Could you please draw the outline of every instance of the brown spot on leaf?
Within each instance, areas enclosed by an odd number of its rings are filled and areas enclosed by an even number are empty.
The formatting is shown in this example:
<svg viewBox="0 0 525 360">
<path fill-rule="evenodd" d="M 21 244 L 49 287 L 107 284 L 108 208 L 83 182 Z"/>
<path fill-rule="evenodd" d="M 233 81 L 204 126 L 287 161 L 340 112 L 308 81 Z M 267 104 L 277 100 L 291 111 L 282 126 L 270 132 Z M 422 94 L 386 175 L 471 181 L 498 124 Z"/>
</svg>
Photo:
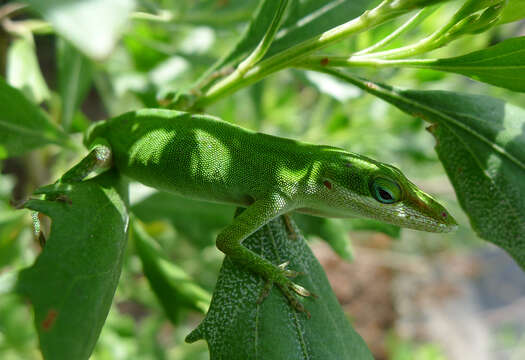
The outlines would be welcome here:
<svg viewBox="0 0 525 360">
<path fill-rule="evenodd" d="M 325 57 L 323 58 L 322 58 L 320 62 L 321 66 L 325 66 L 328 65 L 329 61 L 330 60 L 326 57 Z"/>
<path fill-rule="evenodd" d="M 432 134 L 434 134 L 435 131 L 438 125 L 434 123 L 426 127 L 426 130 Z M 415 116 L 414 113 L 413 115 Z"/>
<path fill-rule="evenodd" d="M 45 318 L 42 322 L 41 324 L 44 331 L 49 331 L 53 326 L 58 315 L 58 312 L 54 309 L 50 309 L 47 314 Z"/>
<path fill-rule="evenodd" d="M 323 183 L 326 188 L 331 189 L 332 189 L 332 183 L 330 181 L 326 180 Z"/>
</svg>

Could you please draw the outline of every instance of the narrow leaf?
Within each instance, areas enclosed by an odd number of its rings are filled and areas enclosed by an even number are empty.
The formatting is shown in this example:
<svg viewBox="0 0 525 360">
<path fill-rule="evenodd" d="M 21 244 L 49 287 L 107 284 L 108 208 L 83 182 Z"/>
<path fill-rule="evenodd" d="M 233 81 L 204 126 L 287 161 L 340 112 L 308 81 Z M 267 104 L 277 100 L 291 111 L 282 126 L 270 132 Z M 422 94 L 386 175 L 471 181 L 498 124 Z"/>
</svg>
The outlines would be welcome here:
<svg viewBox="0 0 525 360">
<path fill-rule="evenodd" d="M 64 146 L 68 145 L 68 139 L 66 134 L 54 124 L 42 110 L 34 104 L 29 101 L 20 91 L 10 86 L 0 77 L 0 159 L 6 157 L 19 155 L 29 150 L 49 144 L 56 144 Z"/>
<path fill-rule="evenodd" d="M 346 22 L 360 15 L 369 7 L 376 2 L 372 0 L 306 0 L 291 2 L 282 26 L 273 43 L 266 54 L 266 58 L 276 54 L 290 47 L 315 36 L 336 26 Z M 206 79 L 215 70 L 229 66 L 234 66 L 244 57 L 254 50 L 268 29 L 279 6 L 280 1 L 266 0 L 261 2 L 249 26 L 237 44 L 228 55 L 215 64 L 211 70 L 202 78 Z"/>
<path fill-rule="evenodd" d="M 71 185 L 52 185 L 39 189 L 37 193 L 43 193 L 55 197 L 59 196 L 56 201 L 46 200 L 29 200 L 25 206 L 48 215 L 52 218 L 51 234 L 42 252 L 33 266 L 22 271 L 19 276 L 18 292 L 28 297 L 34 308 L 35 326 L 37 330 L 44 359 L 49 360 L 87 360 L 92 352 L 110 308 L 120 275 L 127 236 L 128 215 L 126 211 L 127 189 L 115 172 L 109 172 L 90 180 Z"/>
<path fill-rule="evenodd" d="M 237 65 L 235 64 L 254 50 L 261 40 L 272 22 L 274 15 L 279 7 L 281 1 L 269 0 L 262 0 L 255 12 L 250 24 L 247 28 L 243 35 L 233 49 L 225 56 L 216 63 L 203 77 L 204 81 L 216 70 L 222 67 Z"/>
<path fill-rule="evenodd" d="M 311 298 L 300 300 L 311 314 L 311 319 L 293 309 L 275 286 L 261 304 L 256 303 L 264 287 L 264 280 L 233 263 L 226 257 L 222 267 L 209 311 L 203 322 L 187 337 L 186 341 L 193 342 L 203 338 L 207 341 L 212 359 L 246 360 L 253 359 L 280 359 L 284 357 L 292 359 L 373 359 L 363 340 L 352 328 L 336 299 L 321 267 L 306 244 L 298 228 L 291 222 L 296 236 L 295 240 L 289 239 L 288 229 L 283 218 L 277 218 L 262 228 L 243 242 L 244 245 L 277 265 L 289 260 L 289 269 L 306 273 L 293 280 L 318 295 L 318 299 Z"/>
<path fill-rule="evenodd" d="M 400 237 L 401 228 L 397 226 L 378 221 L 373 219 L 363 218 L 353 218 L 345 221 L 346 231 L 371 231 L 385 234 L 392 238 L 397 239 Z"/>
<path fill-rule="evenodd" d="M 436 70 L 452 72 L 468 76 L 476 80 L 512 90 L 514 91 L 525 92 L 525 36 L 523 37 L 511 38 L 488 48 L 457 57 L 435 60 L 416 65 L 416 67 L 429 68 Z"/>
<path fill-rule="evenodd" d="M 57 32 L 89 56 L 98 59 L 102 59 L 109 55 L 115 44 L 123 27 L 127 21 L 131 12 L 135 6 L 135 0 L 80 0 L 25 0 L 29 5 L 51 23 Z"/>
<path fill-rule="evenodd" d="M 324 32 L 349 21 L 359 16 L 378 2 L 371 0 L 324 0 L 320 1 L 312 0 L 306 0 L 304 1 L 293 1 L 289 13 L 281 30 L 277 35 L 275 42 L 269 50 L 266 57 L 272 56 L 288 48 L 306 40 L 314 37 Z"/>
<path fill-rule="evenodd" d="M 69 129 L 76 111 L 78 110 L 86 95 L 91 85 L 92 79 L 92 65 L 89 59 L 77 50 L 68 42 L 62 40 L 58 42 L 58 86 L 61 99 L 61 122 L 64 129 Z"/>
<path fill-rule="evenodd" d="M 192 200 L 176 195 L 164 192 L 156 192 L 148 197 L 132 205 L 132 211 L 134 215 L 144 222 L 149 222 L 163 220 L 168 220 L 177 231 L 193 243 L 197 247 L 203 248 L 214 244 L 218 232 L 230 223 L 236 208 L 230 205 Z"/>
<path fill-rule="evenodd" d="M 8 83 L 14 87 L 20 89 L 33 103 L 38 104 L 49 98 L 50 94 L 46 83 L 42 75 L 35 51 L 34 45 L 29 39 L 21 38 L 14 41 L 9 47 L 7 55 L 7 65 L 6 78 Z"/>
<path fill-rule="evenodd" d="M 305 234 L 309 234 L 323 239 L 327 242 L 334 252 L 338 254 L 343 259 L 347 261 L 353 261 L 353 253 L 351 245 L 351 241 L 344 223 L 342 219 L 334 219 L 317 217 L 295 213 L 293 217 L 296 222 Z"/>
<path fill-rule="evenodd" d="M 133 239 L 139 256 L 143 266 L 144 273 L 147 279 L 169 318 L 174 324 L 178 323 L 180 311 L 184 309 L 189 309 L 205 313 L 211 300 L 211 295 L 205 290 L 199 287 L 183 270 L 172 263 L 159 248 L 154 239 L 150 237 L 136 219 L 132 224 Z"/>
<path fill-rule="evenodd" d="M 332 74 L 348 81 L 394 105 L 410 115 L 422 118 L 432 124 L 430 130 L 437 139 L 436 150 L 455 189 L 459 202 L 469 217 L 471 225 L 479 236 L 494 243 L 507 251 L 524 270 L 525 267 L 525 110 L 492 97 L 442 91 L 422 91 L 400 90 L 384 85 L 362 80 L 336 70 L 318 68 L 319 70 Z"/>
<path fill-rule="evenodd" d="M 507 0 L 507 3 L 504 8 L 501 16 L 500 23 L 507 23 L 516 21 L 521 20 L 525 18 L 525 0 Z"/>
</svg>

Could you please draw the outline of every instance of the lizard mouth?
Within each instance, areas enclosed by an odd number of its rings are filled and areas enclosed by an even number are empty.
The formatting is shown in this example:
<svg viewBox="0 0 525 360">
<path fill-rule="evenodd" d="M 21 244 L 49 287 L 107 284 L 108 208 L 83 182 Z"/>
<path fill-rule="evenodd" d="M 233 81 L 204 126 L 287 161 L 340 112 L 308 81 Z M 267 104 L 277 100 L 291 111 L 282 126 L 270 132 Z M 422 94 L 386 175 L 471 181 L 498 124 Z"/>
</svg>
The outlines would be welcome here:
<svg viewBox="0 0 525 360">
<path fill-rule="evenodd" d="M 430 232 L 441 233 L 445 233 L 454 231 L 457 229 L 458 225 L 455 219 L 442 207 L 438 211 L 434 211 L 430 214 L 422 213 L 420 210 L 416 210 L 409 207 L 404 206 L 397 209 L 396 214 L 396 220 L 391 222 L 397 222 L 397 225 L 408 228 Z"/>
</svg>

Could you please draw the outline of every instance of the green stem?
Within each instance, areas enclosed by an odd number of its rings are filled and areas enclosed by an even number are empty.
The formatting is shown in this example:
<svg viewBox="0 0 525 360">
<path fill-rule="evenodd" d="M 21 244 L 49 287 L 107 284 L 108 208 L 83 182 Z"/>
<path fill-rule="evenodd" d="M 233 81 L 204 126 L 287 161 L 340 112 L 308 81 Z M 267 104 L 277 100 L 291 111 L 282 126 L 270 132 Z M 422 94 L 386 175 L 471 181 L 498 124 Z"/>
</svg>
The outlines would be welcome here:
<svg viewBox="0 0 525 360">
<path fill-rule="evenodd" d="M 239 65 L 236 70 L 232 75 L 236 73 L 240 76 L 244 75 L 248 70 L 252 68 L 255 64 L 261 60 L 266 53 L 274 39 L 277 32 L 280 27 L 283 20 L 283 16 L 289 2 L 288 0 L 281 0 L 279 7 L 276 12 L 273 19 L 271 24 L 261 41 L 251 54 L 243 61 Z"/>
<path fill-rule="evenodd" d="M 354 54 L 357 55 L 364 55 L 378 50 L 384 48 L 390 44 L 395 40 L 418 25 L 432 13 L 435 11 L 436 7 L 429 7 L 420 10 L 407 21 L 403 25 L 386 37 L 380 41 L 375 44 Z"/>
<path fill-rule="evenodd" d="M 374 59 L 369 59 L 351 56 L 350 57 L 328 56 L 317 55 L 315 56 L 311 56 L 300 62 L 296 63 L 298 67 L 315 67 L 319 66 L 342 67 L 371 67 L 375 68 L 394 67 L 403 66 L 401 67 L 424 68 L 436 61 L 433 59 L 408 59 L 396 60 Z"/>
<path fill-rule="evenodd" d="M 195 109 L 201 109 L 223 97 L 228 95 L 243 87 L 255 82 L 273 73 L 288 67 L 302 57 L 357 33 L 364 31 L 408 12 L 406 8 L 395 6 L 392 2 L 385 0 L 375 8 L 367 11 L 359 17 L 352 20 L 327 31 L 311 39 L 307 40 L 277 54 L 261 62 L 256 66 L 249 70 L 242 77 L 235 77 L 229 76 L 214 85 L 202 96 L 196 101 L 193 107 Z"/>
<path fill-rule="evenodd" d="M 479 0 L 468 0 L 451 18 L 448 22 L 429 36 L 413 44 L 398 48 L 379 52 L 368 52 L 354 57 L 361 59 L 369 58 L 378 59 L 399 59 L 414 56 L 434 50 L 443 46 L 455 39 L 455 36 L 448 36 L 449 31 L 462 20 L 474 12 L 479 10 L 484 7 L 480 5 Z"/>
<path fill-rule="evenodd" d="M 223 83 L 234 83 L 239 82 L 246 73 L 251 69 L 263 58 L 270 46 L 282 22 L 284 13 L 288 5 L 289 1 L 287 0 L 281 0 L 278 8 L 272 20 L 272 22 L 260 42 L 250 55 L 239 64 L 235 70 L 221 81 Z"/>
</svg>

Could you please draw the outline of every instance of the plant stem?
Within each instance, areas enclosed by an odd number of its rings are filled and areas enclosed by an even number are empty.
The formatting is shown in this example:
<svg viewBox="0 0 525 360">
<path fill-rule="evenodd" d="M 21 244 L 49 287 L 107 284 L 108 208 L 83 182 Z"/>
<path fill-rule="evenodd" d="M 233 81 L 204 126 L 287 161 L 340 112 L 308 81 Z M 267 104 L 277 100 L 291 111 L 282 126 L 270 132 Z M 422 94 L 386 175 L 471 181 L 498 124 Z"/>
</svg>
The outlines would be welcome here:
<svg viewBox="0 0 525 360">
<path fill-rule="evenodd" d="M 273 19 L 271 24 L 267 31 L 258 45 L 250 55 L 243 61 L 239 65 L 236 70 L 232 75 L 236 73 L 240 76 L 244 75 L 247 71 L 253 67 L 257 62 L 263 58 L 270 46 L 273 41 L 276 34 L 281 25 L 283 18 L 284 13 L 288 5 L 289 1 L 287 0 L 281 0 L 279 7 L 276 12 Z"/>
<path fill-rule="evenodd" d="M 375 44 L 354 54 L 356 55 L 364 55 L 378 50 L 384 48 L 402 35 L 409 31 L 418 25 L 432 13 L 437 8 L 429 7 L 420 10 L 407 21 L 403 25 L 386 37 L 381 40 Z"/>
<path fill-rule="evenodd" d="M 246 72 L 243 76 L 239 77 L 228 76 L 211 87 L 204 95 L 197 99 L 193 107 L 195 109 L 200 109 L 235 91 L 240 88 L 255 82 L 270 74 L 290 66 L 301 58 L 311 53 L 357 33 L 369 29 L 396 17 L 409 12 L 406 8 L 393 6 L 390 1 L 385 0 L 375 8 L 367 11 L 359 17 L 342 24 L 319 35 L 296 45 L 261 62 Z"/>
<path fill-rule="evenodd" d="M 443 46 L 456 38 L 447 33 L 462 20 L 474 12 L 486 7 L 486 4 L 479 7 L 479 0 L 468 0 L 463 5 L 451 18 L 448 22 L 429 36 L 413 44 L 398 48 L 384 51 L 361 54 L 356 54 L 355 59 L 363 59 L 367 58 L 380 59 L 399 59 L 417 55 L 431 51 Z"/>
<path fill-rule="evenodd" d="M 240 63 L 235 70 L 225 77 L 221 82 L 224 83 L 234 83 L 238 81 L 263 58 L 272 43 L 279 28 L 282 22 L 284 14 L 289 2 L 288 0 L 281 0 L 278 8 L 269 27 L 261 40 L 253 52 Z M 200 86 L 205 86 L 205 83 Z"/>
<path fill-rule="evenodd" d="M 424 68 L 436 61 L 435 59 L 408 59 L 396 60 L 374 59 L 369 59 L 351 56 L 350 57 L 328 56 L 317 55 L 315 56 L 311 56 L 305 59 L 300 62 L 296 63 L 298 67 L 315 67 L 319 66 L 342 67 L 372 67 L 377 68 L 401 66 L 415 68 Z"/>
</svg>

